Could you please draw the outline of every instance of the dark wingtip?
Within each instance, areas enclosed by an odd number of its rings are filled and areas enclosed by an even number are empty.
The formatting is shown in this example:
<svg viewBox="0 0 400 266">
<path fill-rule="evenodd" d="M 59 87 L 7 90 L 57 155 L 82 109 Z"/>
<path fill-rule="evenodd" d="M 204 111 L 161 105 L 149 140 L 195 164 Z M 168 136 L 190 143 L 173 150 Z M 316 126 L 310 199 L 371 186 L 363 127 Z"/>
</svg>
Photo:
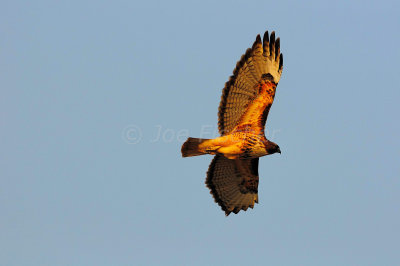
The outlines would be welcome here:
<svg viewBox="0 0 400 266">
<path fill-rule="evenodd" d="M 272 31 L 270 37 L 270 42 L 273 42 L 274 44 L 275 40 L 275 31 Z"/>
<path fill-rule="evenodd" d="M 275 57 L 278 58 L 280 51 L 280 39 L 279 36 L 276 40 L 275 45 Z"/>
<path fill-rule="evenodd" d="M 261 38 L 259 34 L 258 34 L 252 48 L 254 49 L 256 46 L 256 45 L 261 44 Z"/>
<path fill-rule="evenodd" d="M 267 30 L 264 34 L 263 39 L 264 46 L 265 45 L 269 43 L 269 34 Z"/>
<path fill-rule="evenodd" d="M 240 213 L 238 212 L 242 209 L 239 207 L 235 207 L 233 211 L 235 214 Z"/>
<path fill-rule="evenodd" d="M 270 41 L 269 46 L 271 55 L 272 57 L 274 50 L 275 52 L 275 32 L 273 31 L 270 36 Z"/>
<path fill-rule="evenodd" d="M 283 65 L 283 54 L 281 52 L 280 56 L 279 67 L 279 69 L 282 69 Z"/>
</svg>

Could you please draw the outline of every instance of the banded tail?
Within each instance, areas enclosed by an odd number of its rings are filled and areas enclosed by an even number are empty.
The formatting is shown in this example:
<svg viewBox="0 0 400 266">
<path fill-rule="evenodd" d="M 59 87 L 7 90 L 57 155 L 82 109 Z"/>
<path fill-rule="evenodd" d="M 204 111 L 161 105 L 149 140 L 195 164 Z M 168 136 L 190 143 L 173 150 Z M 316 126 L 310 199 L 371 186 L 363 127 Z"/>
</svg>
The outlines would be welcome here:
<svg viewBox="0 0 400 266">
<path fill-rule="evenodd" d="M 204 142 L 210 139 L 193 138 L 189 137 L 185 143 L 183 144 L 181 149 L 182 157 L 186 157 L 197 156 L 206 154 L 208 153 L 199 150 L 199 145 Z"/>
</svg>

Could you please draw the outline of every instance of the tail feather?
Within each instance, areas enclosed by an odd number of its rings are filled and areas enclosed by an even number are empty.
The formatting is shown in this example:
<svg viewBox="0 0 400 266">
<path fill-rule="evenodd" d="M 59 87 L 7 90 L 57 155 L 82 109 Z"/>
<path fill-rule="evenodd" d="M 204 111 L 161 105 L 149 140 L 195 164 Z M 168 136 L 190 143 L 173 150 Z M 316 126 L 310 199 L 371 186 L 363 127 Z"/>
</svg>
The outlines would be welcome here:
<svg viewBox="0 0 400 266">
<path fill-rule="evenodd" d="M 189 137 L 185 143 L 183 144 L 181 149 L 182 157 L 188 157 L 202 155 L 206 154 L 205 152 L 199 151 L 199 145 L 205 141 L 209 140 L 210 139 L 193 138 Z"/>
</svg>

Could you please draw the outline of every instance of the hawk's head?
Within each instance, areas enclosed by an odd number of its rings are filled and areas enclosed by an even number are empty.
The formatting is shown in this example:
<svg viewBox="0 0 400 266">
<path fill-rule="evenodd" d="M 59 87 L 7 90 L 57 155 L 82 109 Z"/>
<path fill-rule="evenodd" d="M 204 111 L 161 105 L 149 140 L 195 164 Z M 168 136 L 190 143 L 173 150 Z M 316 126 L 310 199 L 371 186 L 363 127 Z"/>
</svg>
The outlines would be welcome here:
<svg viewBox="0 0 400 266">
<path fill-rule="evenodd" d="M 267 152 L 268 156 L 270 154 L 278 153 L 281 153 L 280 147 L 275 143 L 271 141 L 267 140 L 265 141 L 264 142 L 265 148 Z"/>
</svg>

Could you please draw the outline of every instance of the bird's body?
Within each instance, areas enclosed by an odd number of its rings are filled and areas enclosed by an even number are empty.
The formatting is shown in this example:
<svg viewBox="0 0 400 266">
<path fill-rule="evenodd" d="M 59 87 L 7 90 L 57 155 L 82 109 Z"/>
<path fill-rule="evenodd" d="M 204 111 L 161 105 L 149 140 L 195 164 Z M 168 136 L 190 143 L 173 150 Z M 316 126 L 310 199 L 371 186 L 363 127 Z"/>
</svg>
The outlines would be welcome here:
<svg viewBox="0 0 400 266">
<path fill-rule="evenodd" d="M 268 154 L 266 148 L 265 150 L 264 142 L 267 141 L 265 137 L 257 135 L 252 133 L 234 132 L 234 133 L 214 139 L 207 140 L 199 144 L 198 150 L 204 153 L 213 154 L 222 154 L 229 159 L 240 159 L 257 158 Z"/>
<path fill-rule="evenodd" d="M 264 129 L 267 117 L 275 96 L 276 87 L 281 76 L 283 59 L 280 49 L 279 37 L 276 41 L 274 31 L 270 37 L 266 31 L 263 44 L 259 35 L 257 37 L 253 47 L 248 49 L 236 66 L 234 74 L 226 84 L 221 99 L 219 110 L 219 129 L 221 137 L 210 139 L 189 138 L 182 146 L 182 156 L 187 157 L 208 154 L 216 155 L 209 168 L 206 183 L 218 204 L 219 204 L 228 216 L 231 211 L 236 213 L 241 210 L 245 210 L 249 207 L 253 207 L 255 202 L 258 202 L 258 158 L 281 151 L 278 145 L 266 139 Z"/>
</svg>

